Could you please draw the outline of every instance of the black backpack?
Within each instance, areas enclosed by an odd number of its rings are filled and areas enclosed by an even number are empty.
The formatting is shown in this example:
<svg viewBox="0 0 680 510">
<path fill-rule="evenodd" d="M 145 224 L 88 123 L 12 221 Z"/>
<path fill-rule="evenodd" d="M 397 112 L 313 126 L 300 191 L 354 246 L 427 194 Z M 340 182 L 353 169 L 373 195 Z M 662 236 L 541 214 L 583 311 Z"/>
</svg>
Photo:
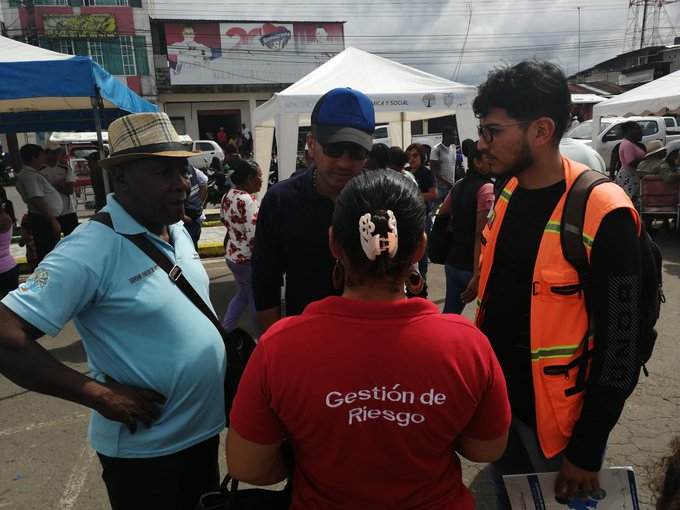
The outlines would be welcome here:
<svg viewBox="0 0 680 510">
<path fill-rule="evenodd" d="M 643 223 L 639 239 L 641 256 L 639 335 L 637 348 L 640 362 L 646 377 L 649 375 L 645 364 L 651 357 L 657 336 L 657 332 L 654 327 L 659 317 L 661 304 L 665 302 L 662 286 L 662 258 L 659 247 L 653 242 Z M 577 177 L 566 198 L 560 229 L 561 242 L 564 258 L 578 271 L 580 284 L 584 291 L 588 313 L 590 316 L 590 309 L 588 301 L 588 276 L 589 266 L 585 247 L 583 246 L 582 233 L 587 201 L 590 193 L 595 186 L 611 180 L 595 170 L 587 170 Z"/>
</svg>

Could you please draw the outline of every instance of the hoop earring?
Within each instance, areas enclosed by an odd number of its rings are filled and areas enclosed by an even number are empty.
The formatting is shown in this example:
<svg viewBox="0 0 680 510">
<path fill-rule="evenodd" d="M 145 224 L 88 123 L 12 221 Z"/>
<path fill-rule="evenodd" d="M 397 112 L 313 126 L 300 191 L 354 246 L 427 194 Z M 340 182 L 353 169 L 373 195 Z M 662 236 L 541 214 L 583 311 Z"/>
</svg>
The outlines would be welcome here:
<svg viewBox="0 0 680 510">
<path fill-rule="evenodd" d="M 408 297 L 427 297 L 425 280 L 422 276 L 417 270 L 411 270 L 407 276 L 405 280 L 405 284 Z"/>
<path fill-rule="evenodd" d="M 344 268 L 342 264 L 339 259 L 336 259 L 335 265 L 333 269 L 332 275 L 332 279 L 333 287 L 338 291 L 342 292 L 344 288 L 345 278 L 345 273 Z"/>
</svg>

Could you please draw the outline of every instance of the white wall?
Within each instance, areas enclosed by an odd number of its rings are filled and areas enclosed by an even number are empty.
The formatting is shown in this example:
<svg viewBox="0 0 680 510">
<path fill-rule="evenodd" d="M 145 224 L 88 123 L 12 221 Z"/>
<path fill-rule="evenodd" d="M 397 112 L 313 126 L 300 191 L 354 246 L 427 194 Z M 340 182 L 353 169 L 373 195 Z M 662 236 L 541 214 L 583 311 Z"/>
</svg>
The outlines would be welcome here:
<svg viewBox="0 0 680 510">
<path fill-rule="evenodd" d="M 250 105 L 249 101 L 224 101 L 220 102 L 166 102 L 159 106 L 161 110 L 166 112 L 169 117 L 184 117 L 185 121 L 187 134 L 195 140 L 204 138 L 204 133 L 199 133 L 198 118 L 198 111 L 215 110 L 240 110 L 242 122 L 251 127 Z"/>
<path fill-rule="evenodd" d="M 213 110 L 240 110 L 241 122 L 246 124 L 248 128 L 253 129 L 252 120 L 252 113 L 257 106 L 271 97 L 272 93 L 233 93 L 211 94 L 184 94 L 174 93 L 160 95 L 157 102 L 160 110 L 166 112 L 169 117 L 184 117 L 187 132 L 194 140 L 203 138 L 204 134 L 198 132 L 198 111 Z"/>
</svg>

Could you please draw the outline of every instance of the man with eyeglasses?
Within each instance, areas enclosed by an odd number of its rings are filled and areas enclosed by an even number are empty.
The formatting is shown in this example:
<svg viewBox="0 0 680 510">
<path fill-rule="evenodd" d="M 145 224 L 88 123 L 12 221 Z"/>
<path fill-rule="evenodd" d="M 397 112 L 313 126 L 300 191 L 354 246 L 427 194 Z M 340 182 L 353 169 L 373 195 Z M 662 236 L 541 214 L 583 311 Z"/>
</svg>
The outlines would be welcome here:
<svg viewBox="0 0 680 510">
<path fill-rule="evenodd" d="M 508 447 L 502 458 L 491 465 L 500 510 L 510 508 L 501 475 L 537 472 L 559 471 L 555 484 L 556 493 L 574 497 L 580 488 L 582 499 L 599 488 L 599 476 L 608 437 L 637 381 L 639 370 L 636 348 L 640 260 L 638 216 L 627 195 L 611 181 L 595 187 L 589 195 L 583 227 L 584 246 L 589 256 L 588 284 L 585 293 L 576 270 L 563 256 L 560 231 L 565 197 L 586 167 L 559 154 L 559 141 L 570 119 L 571 98 L 565 76 L 559 67 L 547 62 L 527 61 L 490 73 L 472 106 L 480 122 L 478 147 L 489 162 L 493 176 L 507 179 L 484 229 L 476 323 L 488 337 L 504 371 L 513 417 Z"/>
<path fill-rule="evenodd" d="M 286 315 L 299 315 L 310 302 L 340 293 L 333 286 L 332 275 L 335 262 L 328 247 L 328 234 L 336 199 L 346 184 L 361 172 L 372 147 L 375 118 L 372 101 L 362 92 L 348 88 L 336 88 L 323 95 L 315 105 L 311 118 L 311 129 L 307 142 L 314 164 L 307 169 L 272 187 L 263 198 L 259 211 L 252 262 L 252 275 L 255 303 L 262 332 L 282 317 L 280 290 L 285 274 L 285 287 Z"/>
</svg>

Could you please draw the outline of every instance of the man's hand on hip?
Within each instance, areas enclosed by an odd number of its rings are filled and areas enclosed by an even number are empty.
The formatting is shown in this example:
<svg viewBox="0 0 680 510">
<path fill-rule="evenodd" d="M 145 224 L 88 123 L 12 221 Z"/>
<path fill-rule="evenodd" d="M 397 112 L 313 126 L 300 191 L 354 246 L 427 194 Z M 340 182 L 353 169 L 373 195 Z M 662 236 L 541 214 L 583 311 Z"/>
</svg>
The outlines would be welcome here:
<svg viewBox="0 0 680 510">
<path fill-rule="evenodd" d="M 574 465 L 564 456 L 561 470 L 555 482 L 555 492 L 557 495 L 562 494 L 566 494 L 570 500 L 576 497 L 577 489 L 581 487 L 581 499 L 587 500 L 591 491 L 598 491 L 600 487 L 599 482 L 599 472 L 595 472 L 582 469 Z"/>
<path fill-rule="evenodd" d="M 160 416 L 160 410 L 157 404 L 163 404 L 167 401 L 164 396 L 152 390 L 120 384 L 107 376 L 105 385 L 110 391 L 106 392 L 102 400 L 102 405 L 96 407 L 97 411 L 108 419 L 124 423 L 132 435 L 136 431 L 137 421 L 141 421 L 147 429 L 151 427 L 153 421 Z"/>
</svg>

